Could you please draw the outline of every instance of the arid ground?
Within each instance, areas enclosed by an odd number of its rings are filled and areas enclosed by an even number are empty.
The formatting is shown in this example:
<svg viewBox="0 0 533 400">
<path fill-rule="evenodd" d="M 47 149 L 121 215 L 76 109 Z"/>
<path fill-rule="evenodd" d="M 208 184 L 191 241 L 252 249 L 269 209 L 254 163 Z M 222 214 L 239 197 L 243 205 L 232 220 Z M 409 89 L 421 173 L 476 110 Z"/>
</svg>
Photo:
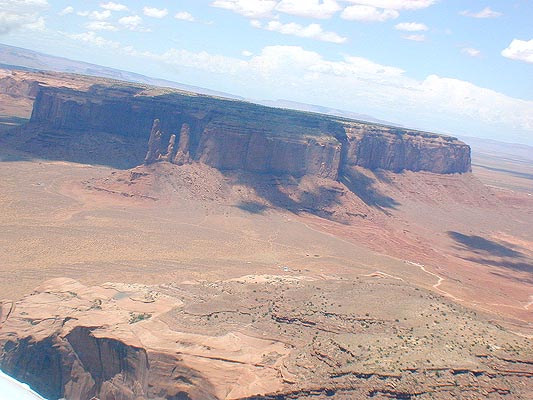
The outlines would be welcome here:
<svg viewBox="0 0 533 400">
<path fill-rule="evenodd" d="M 415 393 L 437 399 L 463 392 L 464 398 L 495 397 L 526 398 L 533 388 L 533 348 L 530 341 L 533 331 L 533 163 L 485 154 L 474 160 L 473 174 L 458 175 L 358 170 L 357 181 L 339 183 L 311 177 L 271 179 L 242 173 L 224 173 L 198 163 L 180 166 L 163 163 L 121 171 L 104 166 L 38 159 L 5 147 L 0 149 L 0 291 L 4 306 L 25 299 L 10 310 L 42 320 L 45 313 L 70 315 L 94 327 L 107 318 L 123 333 L 102 328 L 102 334 L 126 338 L 162 352 L 174 350 L 175 342 L 164 329 L 170 329 L 180 338 L 182 363 L 202 374 L 202 378 L 187 376 L 190 382 L 180 383 L 192 397 L 242 398 L 260 394 L 291 393 L 300 398 L 314 394 L 352 398 L 354 387 L 375 395 Z M 167 301 L 147 311 L 133 307 L 134 299 L 151 291 Z M 78 313 L 81 306 L 95 301 L 107 314 Z M 39 300 L 49 305 L 38 311 Z M 33 323 L 20 328 L 29 332 Z M 133 299 L 131 305 L 117 300 Z M 496 376 L 499 384 L 487 383 Z M 10 124 L 20 121 L 3 117 Z"/>
</svg>

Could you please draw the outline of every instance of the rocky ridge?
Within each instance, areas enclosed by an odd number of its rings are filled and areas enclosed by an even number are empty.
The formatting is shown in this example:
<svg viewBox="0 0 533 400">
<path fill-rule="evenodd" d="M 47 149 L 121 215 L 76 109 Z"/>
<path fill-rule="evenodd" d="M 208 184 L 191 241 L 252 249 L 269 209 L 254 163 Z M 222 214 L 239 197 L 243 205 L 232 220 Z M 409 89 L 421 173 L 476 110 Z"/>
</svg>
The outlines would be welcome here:
<svg viewBox="0 0 533 400">
<path fill-rule="evenodd" d="M 336 180 L 354 165 L 370 169 L 425 171 L 437 173 L 462 173 L 470 171 L 470 147 L 452 137 L 304 112 L 271 108 L 249 103 L 157 88 L 120 85 L 94 85 L 88 90 L 47 87 L 41 89 L 36 99 L 30 123 L 24 130 L 26 137 L 24 147 L 31 152 L 52 157 L 60 157 L 80 162 L 94 162 L 130 168 L 143 162 L 146 136 L 154 119 L 160 120 L 156 133 L 160 132 L 159 139 L 152 135 L 151 147 L 168 156 L 165 160 L 181 164 L 191 161 L 199 161 L 221 170 L 243 170 L 258 173 L 296 176 L 313 175 Z M 158 160 L 154 152 L 146 161 L 150 163 Z"/>
<path fill-rule="evenodd" d="M 460 397 L 464 399 L 495 398 L 506 395 L 525 400 L 533 385 L 532 349 L 528 339 L 509 341 L 509 334 L 497 326 L 480 320 L 471 312 L 434 296 L 397 283 L 392 279 L 373 275 L 351 282 L 332 277 L 307 276 L 290 272 L 285 275 L 254 275 L 216 282 L 187 282 L 156 286 L 108 283 L 100 286 L 87 287 L 71 279 L 60 278 L 45 282 L 31 295 L 16 303 L 1 303 L 0 365 L 5 372 L 28 384 L 51 400 L 61 398 L 98 399 L 263 399 L 329 397 L 341 399 L 372 397 L 443 399 Z M 380 301 L 378 291 L 384 289 L 402 297 L 404 307 L 400 316 L 396 308 Z M 345 304 L 344 296 L 358 296 L 358 304 Z M 428 325 L 438 314 L 441 318 L 440 326 Z M 415 317 L 422 308 L 428 315 L 420 320 Z"/>
</svg>

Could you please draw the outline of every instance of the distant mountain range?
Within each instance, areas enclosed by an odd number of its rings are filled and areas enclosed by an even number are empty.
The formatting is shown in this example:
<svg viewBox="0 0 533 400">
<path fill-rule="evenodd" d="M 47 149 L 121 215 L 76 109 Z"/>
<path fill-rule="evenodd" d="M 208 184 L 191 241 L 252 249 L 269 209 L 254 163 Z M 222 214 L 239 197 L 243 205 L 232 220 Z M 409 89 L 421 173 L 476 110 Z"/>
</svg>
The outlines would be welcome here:
<svg viewBox="0 0 533 400">
<path fill-rule="evenodd" d="M 144 75 L 127 71 L 106 67 L 99 65 L 46 54 L 22 48 L 0 44 L 0 68 L 13 69 L 40 70 L 80 74 L 146 84 L 173 88 L 207 95 L 248 101 L 272 107 L 285 108 L 331 115 L 388 125 L 400 126 L 400 125 L 377 119 L 371 116 L 337 109 L 285 100 L 266 100 L 248 99 L 228 93 L 208 89 L 167 80 L 149 77 Z"/>
<path fill-rule="evenodd" d="M 213 96 L 224 97 L 243 100 L 243 98 L 235 95 L 162 79 L 153 78 L 135 73 L 102 66 L 96 64 L 88 63 L 50 55 L 26 49 L 0 44 L 0 68 L 4 68 L 8 69 L 13 68 L 31 70 L 44 70 L 87 75 L 158 86 L 168 87 Z"/>
</svg>

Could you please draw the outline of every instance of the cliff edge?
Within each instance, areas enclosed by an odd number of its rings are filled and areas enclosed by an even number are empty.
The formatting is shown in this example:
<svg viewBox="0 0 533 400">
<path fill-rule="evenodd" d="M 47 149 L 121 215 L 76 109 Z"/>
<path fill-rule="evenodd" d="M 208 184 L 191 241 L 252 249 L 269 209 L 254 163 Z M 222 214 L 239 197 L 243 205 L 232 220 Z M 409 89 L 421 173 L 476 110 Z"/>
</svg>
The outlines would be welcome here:
<svg viewBox="0 0 533 400">
<path fill-rule="evenodd" d="M 167 155 L 163 160 L 181 164 L 193 161 L 199 161 L 221 170 L 243 170 L 252 172 L 294 176 L 313 175 L 336 180 L 347 168 L 358 166 L 370 169 L 425 171 L 437 173 L 462 173 L 470 171 L 470 147 L 453 137 L 299 111 L 271 108 L 241 101 L 211 97 L 168 89 L 111 84 L 93 86 L 87 90 L 43 86 L 37 96 L 30 122 L 24 131 L 31 133 L 25 142 L 25 149 L 40 156 L 57 157 L 79 162 L 100 163 L 126 168 L 141 164 L 144 160 L 149 163 L 159 160 L 159 154 Z M 146 138 L 157 118 L 159 126 L 152 133 L 150 145 L 153 153 L 146 156 Z"/>
</svg>

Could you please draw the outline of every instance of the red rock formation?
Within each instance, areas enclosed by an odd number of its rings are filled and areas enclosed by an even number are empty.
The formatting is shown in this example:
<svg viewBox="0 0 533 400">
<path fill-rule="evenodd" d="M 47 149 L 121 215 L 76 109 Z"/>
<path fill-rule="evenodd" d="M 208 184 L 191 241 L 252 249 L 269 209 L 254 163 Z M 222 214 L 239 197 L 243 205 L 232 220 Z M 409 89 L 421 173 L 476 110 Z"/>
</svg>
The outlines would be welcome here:
<svg viewBox="0 0 533 400">
<path fill-rule="evenodd" d="M 340 161 L 341 147 L 338 142 L 327 138 L 299 137 L 288 137 L 271 135 L 255 131 L 246 127 L 230 126 L 223 124 L 210 124 L 202 134 L 197 152 L 199 161 L 222 170 L 244 170 L 261 173 L 271 173 L 276 175 L 287 174 L 299 177 L 307 174 L 336 179 Z"/>
<path fill-rule="evenodd" d="M 174 149 L 176 137 L 175 133 L 170 136 L 168 147 L 167 145 L 167 150 L 165 154 L 160 156 L 161 161 L 171 161 L 173 157 L 174 153 Z"/>
<path fill-rule="evenodd" d="M 188 124 L 184 123 L 181 128 L 179 142 L 179 146 L 173 161 L 174 164 L 181 165 L 189 163 L 191 160 L 189 151 L 190 145 L 190 128 Z"/>
<path fill-rule="evenodd" d="M 37 97 L 29 127 L 38 125 L 43 133 L 31 139 L 25 148 L 40 154 L 52 152 L 59 147 L 45 139 L 49 132 L 68 132 L 73 135 L 88 132 L 92 135 L 111 135 L 110 143 L 97 142 L 101 146 L 108 149 L 109 154 L 99 155 L 113 165 L 124 156 L 125 149 L 129 152 L 128 163 L 144 152 L 145 139 L 149 121 L 162 116 L 161 126 L 152 131 L 146 163 L 156 162 L 160 153 L 160 141 L 170 137 L 160 133 L 174 126 L 181 126 L 179 147 L 173 159 L 173 163 L 182 164 L 195 160 L 223 170 L 239 169 L 261 173 L 300 175 L 306 174 L 335 179 L 349 166 L 360 166 L 371 169 L 426 171 L 438 173 L 461 173 L 470 171 L 470 148 L 453 137 L 337 118 L 332 116 L 277 109 L 231 100 L 179 93 L 156 96 L 142 92 L 143 88 L 132 86 L 97 86 L 86 92 L 60 88 L 43 88 Z M 83 159 L 79 143 L 71 144 L 63 139 L 61 146 L 71 158 Z M 115 136 L 125 143 L 119 147 L 114 144 Z M 138 159 L 129 166 L 140 164 Z"/>
<path fill-rule="evenodd" d="M 100 339 L 92 335 L 90 328 L 77 327 L 65 336 L 53 335 L 39 340 L 31 337 L 6 344 L 8 350 L 2 356 L 2 367 L 5 372 L 25 382 L 30 382 L 33 389 L 49 399 L 67 398 L 72 399 L 89 399 L 94 397 L 112 399 L 126 399 L 146 396 L 147 391 L 148 361 L 145 350 L 126 345 L 118 340 L 104 338 Z M 48 374 L 39 374 L 40 370 L 47 370 Z"/>
<path fill-rule="evenodd" d="M 148 146 L 148 151 L 145 158 L 144 163 L 146 164 L 150 164 L 158 161 L 161 155 L 161 139 L 162 133 L 160 129 L 160 119 L 155 119 L 152 127 L 149 139 Z"/>
<path fill-rule="evenodd" d="M 435 134 L 401 130 L 388 127 L 382 127 L 378 128 L 361 123 L 345 124 L 347 139 L 347 152 L 345 160 L 346 166 L 360 166 L 370 169 L 383 169 L 398 172 L 404 170 L 444 173 L 466 172 L 470 171 L 470 152 L 468 146 L 452 138 Z"/>
</svg>

